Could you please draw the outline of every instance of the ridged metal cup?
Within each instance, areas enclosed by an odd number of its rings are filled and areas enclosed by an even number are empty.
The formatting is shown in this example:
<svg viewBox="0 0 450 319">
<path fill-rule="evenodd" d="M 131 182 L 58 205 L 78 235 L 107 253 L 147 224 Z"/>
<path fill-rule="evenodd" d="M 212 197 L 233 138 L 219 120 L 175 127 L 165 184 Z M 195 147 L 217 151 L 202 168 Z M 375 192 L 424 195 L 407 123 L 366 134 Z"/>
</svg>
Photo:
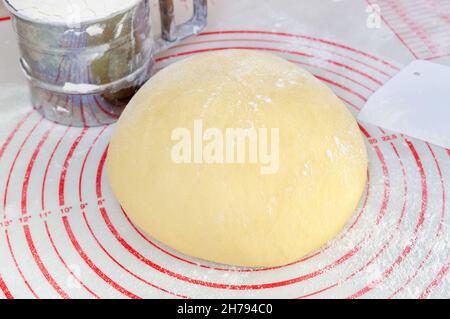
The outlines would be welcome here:
<svg viewBox="0 0 450 319">
<path fill-rule="evenodd" d="M 49 23 L 32 20 L 22 15 L 5 0 L 5 4 L 11 13 L 14 28 L 17 34 L 21 54 L 20 63 L 30 85 L 33 107 L 48 119 L 61 124 L 76 126 L 96 126 L 115 122 L 133 95 L 149 79 L 154 62 L 153 53 L 169 42 L 173 43 L 202 29 L 206 24 L 206 0 L 194 0 L 194 17 L 183 26 L 173 26 L 173 0 L 161 0 L 160 4 L 163 24 L 163 41 L 155 41 L 151 35 L 150 6 L 148 0 L 139 1 L 133 6 L 106 18 L 88 21 L 60 23 Z"/>
</svg>

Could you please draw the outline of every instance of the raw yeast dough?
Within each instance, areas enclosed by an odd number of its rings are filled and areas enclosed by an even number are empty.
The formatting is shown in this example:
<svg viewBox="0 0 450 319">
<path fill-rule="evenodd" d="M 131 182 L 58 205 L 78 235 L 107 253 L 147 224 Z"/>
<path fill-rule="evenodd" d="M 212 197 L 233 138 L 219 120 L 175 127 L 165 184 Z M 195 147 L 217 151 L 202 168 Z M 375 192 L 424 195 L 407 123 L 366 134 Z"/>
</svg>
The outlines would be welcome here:
<svg viewBox="0 0 450 319">
<path fill-rule="evenodd" d="M 274 266 L 290 263 L 318 249 L 337 234 L 344 226 L 356 208 L 365 187 L 367 172 L 367 153 L 358 125 L 345 106 L 330 89 L 302 68 L 273 55 L 242 50 L 231 50 L 197 55 L 171 65 L 158 73 L 137 93 L 119 120 L 111 141 L 107 162 L 108 177 L 113 191 L 124 209 L 135 223 L 153 237 L 184 254 L 220 263 L 242 266 Z"/>
</svg>

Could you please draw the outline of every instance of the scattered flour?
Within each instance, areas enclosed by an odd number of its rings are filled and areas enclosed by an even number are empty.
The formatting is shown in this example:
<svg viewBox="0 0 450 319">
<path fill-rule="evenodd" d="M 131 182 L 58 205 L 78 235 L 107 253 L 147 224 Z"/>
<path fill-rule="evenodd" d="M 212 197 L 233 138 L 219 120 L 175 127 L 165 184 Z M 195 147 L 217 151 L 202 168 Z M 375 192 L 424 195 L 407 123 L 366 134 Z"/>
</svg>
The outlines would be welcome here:
<svg viewBox="0 0 450 319">
<path fill-rule="evenodd" d="M 265 102 L 266 103 L 272 103 L 272 99 L 269 97 L 261 95 L 256 95 L 256 98 Z"/>
<path fill-rule="evenodd" d="M 283 79 L 278 79 L 276 83 L 276 87 L 281 88 L 285 87 L 285 83 L 284 83 Z"/>
<path fill-rule="evenodd" d="M 302 172 L 302 175 L 305 176 L 310 176 L 311 174 L 311 168 L 309 163 L 308 162 L 304 164 L 304 168 Z"/>
<path fill-rule="evenodd" d="M 80 94 L 86 94 L 96 89 L 98 89 L 98 86 L 97 85 L 87 84 L 81 84 L 66 82 L 63 88 L 63 89 L 68 91 L 75 92 L 76 92 Z"/>
<path fill-rule="evenodd" d="M 86 31 L 90 36 L 95 36 L 103 34 L 104 30 L 104 28 L 97 24 L 95 25 L 93 25 L 87 28 Z"/>
<path fill-rule="evenodd" d="M 326 154 L 332 161 L 333 159 L 333 154 L 331 150 L 329 148 L 326 152 Z"/>
<path fill-rule="evenodd" d="M 257 103 L 253 101 L 249 102 L 249 104 L 254 110 L 258 110 L 258 103 Z"/>
</svg>

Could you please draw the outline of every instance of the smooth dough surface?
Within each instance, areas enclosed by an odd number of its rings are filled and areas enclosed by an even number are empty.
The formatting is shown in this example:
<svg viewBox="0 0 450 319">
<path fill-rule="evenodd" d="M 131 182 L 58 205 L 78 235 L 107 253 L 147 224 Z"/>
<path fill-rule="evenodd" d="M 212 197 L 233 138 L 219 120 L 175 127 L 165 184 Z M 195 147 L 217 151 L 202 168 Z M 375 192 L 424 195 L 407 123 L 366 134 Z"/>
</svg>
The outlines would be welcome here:
<svg viewBox="0 0 450 319">
<path fill-rule="evenodd" d="M 107 160 L 107 172 L 112 189 L 124 209 L 135 223 L 153 237 L 184 254 L 219 263 L 250 267 L 282 265 L 293 262 L 321 247 L 341 230 L 356 209 L 365 187 L 367 174 L 367 153 L 358 125 L 349 111 L 330 89 L 305 70 L 274 55 L 243 50 L 231 50 L 197 55 L 171 65 L 158 73 L 137 93 L 119 120 L 112 137 Z M 194 120 L 202 120 L 205 127 L 226 128 L 279 128 L 279 168 L 277 173 L 262 175 L 258 164 L 176 164 L 170 156 L 174 142 L 170 137 L 174 128 L 193 128 Z"/>
</svg>

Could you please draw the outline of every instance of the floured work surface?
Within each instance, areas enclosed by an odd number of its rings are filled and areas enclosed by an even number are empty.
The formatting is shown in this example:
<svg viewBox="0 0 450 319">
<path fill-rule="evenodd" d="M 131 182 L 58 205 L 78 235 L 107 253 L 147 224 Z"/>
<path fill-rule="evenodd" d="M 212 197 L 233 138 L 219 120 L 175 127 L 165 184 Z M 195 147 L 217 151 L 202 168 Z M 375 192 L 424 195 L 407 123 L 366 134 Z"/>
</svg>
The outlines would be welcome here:
<svg viewBox="0 0 450 319">
<path fill-rule="evenodd" d="M 369 152 L 369 183 L 360 206 L 346 228 L 334 241 L 320 251 L 293 264 L 278 268 L 254 270 L 228 267 L 193 259 L 178 253 L 146 236 L 130 222 L 113 197 L 105 179 L 104 162 L 112 127 L 84 129 L 68 128 L 50 123 L 29 108 L 26 85 L 18 67 L 14 36 L 9 21 L 0 22 L 2 62 L 0 101 L 0 192 L 2 217 L 0 224 L 0 297 L 131 297 L 174 297 L 309 298 L 430 297 L 449 298 L 450 240 L 448 194 L 450 190 L 450 154 L 448 150 L 372 126 L 361 124 Z M 178 45 L 157 58 L 160 68 L 181 58 L 207 50 L 222 50 L 233 48 L 270 51 L 305 67 L 330 86 L 356 116 L 371 94 L 415 58 L 383 20 L 378 21 L 374 9 L 363 2 L 345 1 L 326 1 L 311 7 L 309 1 L 235 1 L 210 1 L 211 15 L 209 27 L 205 32 Z M 188 1 L 178 1 L 179 11 L 189 15 Z M 450 64 L 448 58 L 440 57 L 432 61 Z"/>
</svg>

